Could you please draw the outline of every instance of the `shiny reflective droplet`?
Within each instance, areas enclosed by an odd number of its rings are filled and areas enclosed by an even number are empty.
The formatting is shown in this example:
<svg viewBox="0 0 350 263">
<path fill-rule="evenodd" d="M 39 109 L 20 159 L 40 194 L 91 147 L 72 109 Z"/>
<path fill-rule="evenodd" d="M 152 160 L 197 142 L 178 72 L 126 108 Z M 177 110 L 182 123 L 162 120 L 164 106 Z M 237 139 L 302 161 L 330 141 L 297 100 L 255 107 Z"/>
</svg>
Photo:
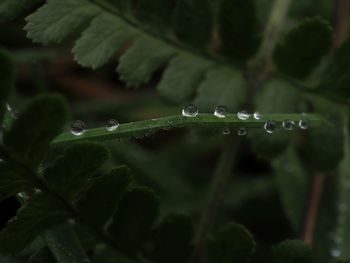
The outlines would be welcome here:
<svg viewBox="0 0 350 263">
<path fill-rule="evenodd" d="M 271 134 L 275 132 L 277 128 L 277 123 L 274 121 L 268 120 L 270 121 L 268 121 L 264 124 L 264 128 L 267 133 Z"/>
<path fill-rule="evenodd" d="M 18 196 L 23 199 L 25 200 L 29 199 L 29 198 L 28 194 L 24 192 L 20 192 L 19 194 L 18 192 Z"/>
<path fill-rule="evenodd" d="M 243 136 L 247 135 L 247 129 L 243 127 L 239 127 L 241 128 L 238 128 L 237 133 L 239 136 Z"/>
<path fill-rule="evenodd" d="M 291 131 L 293 130 L 295 126 L 295 122 L 291 120 L 284 120 L 282 124 L 282 127 L 286 130 Z"/>
<path fill-rule="evenodd" d="M 261 113 L 257 112 L 255 112 L 254 115 L 254 119 L 256 120 L 260 120 L 262 117 Z"/>
<path fill-rule="evenodd" d="M 195 117 L 197 116 L 199 112 L 197 107 L 195 105 L 191 104 L 186 106 L 185 106 L 182 111 L 182 115 L 185 117 Z"/>
<path fill-rule="evenodd" d="M 331 256 L 336 258 L 340 256 L 341 255 L 341 251 L 338 249 L 332 249 L 330 252 Z"/>
<path fill-rule="evenodd" d="M 76 121 L 71 124 L 71 133 L 76 136 L 80 136 L 85 132 L 86 128 L 85 123 L 83 121 L 79 120 Z"/>
<path fill-rule="evenodd" d="M 119 125 L 118 121 L 114 119 L 110 119 L 109 121 L 108 119 L 107 125 L 106 127 L 108 131 L 115 131 L 119 126 Z"/>
<path fill-rule="evenodd" d="M 217 106 L 214 112 L 214 115 L 219 118 L 225 118 L 227 115 L 228 110 L 225 106 L 221 105 L 219 106 Z"/>
<path fill-rule="evenodd" d="M 237 115 L 238 119 L 243 120 L 248 120 L 250 116 L 250 114 L 246 111 L 241 111 L 237 113 Z"/>
<path fill-rule="evenodd" d="M 309 127 L 309 120 L 305 119 L 301 119 L 298 124 L 300 129 L 307 130 Z"/>
<path fill-rule="evenodd" d="M 231 129 L 228 127 L 226 127 L 224 128 L 222 133 L 224 134 L 222 135 L 227 135 L 231 134 Z"/>
<path fill-rule="evenodd" d="M 8 104 L 6 104 L 6 109 L 9 113 L 10 112 L 12 111 L 12 107 Z"/>
</svg>

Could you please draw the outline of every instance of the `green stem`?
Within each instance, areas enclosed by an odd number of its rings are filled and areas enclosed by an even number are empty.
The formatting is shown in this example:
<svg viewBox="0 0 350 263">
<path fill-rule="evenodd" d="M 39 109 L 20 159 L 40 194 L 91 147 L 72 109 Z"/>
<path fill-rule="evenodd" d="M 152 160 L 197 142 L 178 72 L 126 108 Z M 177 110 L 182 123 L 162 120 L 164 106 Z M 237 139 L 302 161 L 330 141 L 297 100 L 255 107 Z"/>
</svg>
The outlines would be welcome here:
<svg viewBox="0 0 350 263">
<path fill-rule="evenodd" d="M 83 135 L 79 136 L 73 135 L 69 132 L 64 133 L 55 138 L 52 144 L 58 144 L 70 142 L 75 142 L 89 140 L 109 140 L 135 138 L 147 136 L 161 130 L 168 130 L 174 128 L 178 128 L 192 126 L 198 126 L 217 129 L 221 129 L 225 127 L 236 128 L 241 127 L 245 127 L 249 129 L 262 129 L 266 120 L 275 120 L 280 127 L 283 121 L 287 119 L 297 122 L 301 119 L 307 118 L 310 122 L 311 127 L 319 126 L 323 124 L 327 124 L 327 121 L 321 116 L 317 114 L 307 114 L 306 117 L 301 114 L 264 114 L 260 120 L 256 120 L 252 117 L 248 120 L 244 121 L 238 119 L 236 114 L 229 114 L 224 118 L 218 118 L 211 114 L 200 114 L 195 117 L 184 117 L 179 115 L 147 120 L 133 122 L 122 124 L 114 131 L 108 131 L 105 127 L 101 128 L 96 128 L 85 131 Z"/>
<path fill-rule="evenodd" d="M 190 263 L 205 262 L 205 252 L 204 254 L 207 239 L 210 232 L 214 223 L 214 220 L 218 212 L 219 207 L 222 202 L 224 197 L 225 191 L 229 183 L 230 177 L 232 173 L 236 153 L 239 146 L 237 142 L 230 141 L 224 145 L 222 152 L 212 179 L 211 188 L 208 198 L 207 206 L 204 210 L 201 218 L 199 222 L 197 231 L 194 239 L 195 247 L 194 252 Z"/>
</svg>

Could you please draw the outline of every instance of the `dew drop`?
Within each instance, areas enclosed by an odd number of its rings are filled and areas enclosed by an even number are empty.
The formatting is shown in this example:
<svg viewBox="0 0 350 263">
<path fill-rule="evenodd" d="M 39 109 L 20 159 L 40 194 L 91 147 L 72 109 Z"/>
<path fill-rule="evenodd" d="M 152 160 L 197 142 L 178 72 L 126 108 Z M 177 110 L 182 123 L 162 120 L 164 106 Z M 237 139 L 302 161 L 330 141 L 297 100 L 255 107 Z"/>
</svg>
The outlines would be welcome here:
<svg viewBox="0 0 350 263">
<path fill-rule="evenodd" d="M 227 115 L 228 110 L 226 106 L 220 105 L 221 106 L 217 106 L 214 112 L 214 115 L 219 118 L 225 118 Z"/>
<path fill-rule="evenodd" d="M 118 121 L 114 119 L 109 119 L 111 120 L 108 120 L 106 128 L 107 128 L 107 130 L 111 132 L 116 130 L 119 126 L 119 125 Z"/>
<path fill-rule="evenodd" d="M 80 136 L 85 132 L 86 128 L 85 123 L 83 121 L 79 120 L 76 121 L 71 124 L 71 133 L 76 136 Z"/>
<path fill-rule="evenodd" d="M 224 134 L 222 135 L 230 135 L 231 133 L 231 129 L 228 127 L 226 127 L 224 128 L 222 133 Z"/>
<path fill-rule="evenodd" d="M 261 113 L 257 112 L 255 112 L 254 115 L 254 119 L 256 120 L 260 120 L 262 117 Z"/>
<path fill-rule="evenodd" d="M 274 121 L 268 120 L 270 121 L 268 121 L 264 124 L 264 128 L 267 133 L 271 134 L 275 132 L 277 128 L 277 123 Z"/>
<path fill-rule="evenodd" d="M 300 128 L 300 129 L 305 130 L 307 130 L 309 127 L 309 120 L 305 119 L 301 119 L 298 124 Z"/>
<path fill-rule="evenodd" d="M 291 120 L 284 120 L 282 124 L 282 127 L 286 130 L 291 131 L 293 130 L 295 126 L 295 122 Z"/>
<path fill-rule="evenodd" d="M 248 120 L 250 116 L 250 114 L 246 111 L 241 111 L 237 113 L 237 118 L 240 120 Z"/>
<path fill-rule="evenodd" d="M 238 128 L 237 133 L 239 136 L 243 136 L 247 135 L 247 129 L 243 127 L 239 127 L 241 128 Z"/>
<path fill-rule="evenodd" d="M 195 105 L 191 104 L 186 106 L 185 106 L 182 111 L 182 115 L 185 117 L 195 117 L 197 116 L 199 112 L 197 107 Z"/>
</svg>

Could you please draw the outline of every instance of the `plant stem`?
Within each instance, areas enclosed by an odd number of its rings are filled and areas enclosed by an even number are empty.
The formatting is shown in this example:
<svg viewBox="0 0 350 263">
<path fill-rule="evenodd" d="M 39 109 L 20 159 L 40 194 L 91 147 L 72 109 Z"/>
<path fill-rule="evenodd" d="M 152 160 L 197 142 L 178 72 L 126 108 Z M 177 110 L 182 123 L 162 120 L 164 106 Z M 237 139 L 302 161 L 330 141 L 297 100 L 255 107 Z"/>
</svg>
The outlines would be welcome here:
<svg viewBox="0 0 350 263">
<path fill-rule="evenodd" d="M 207 238 L 212 228 L 219 207 L 222 202 L 223 198 L 231 176 L 235 159 L 235 154 L 238 148 L 238 142 L 231 141 L 226 143 L 223 149 L 215 171 L 213 177 L 211 185 L 211 189 L 208 197 L 208 201 L 206 206 L 201 217 L 195 237 L 194 241 L 195 245 L 194 252 L 192 256 L 191 263 L 196 263 L 205 262 L 205 257 L 204 252 Z"/>
<path fill-rule="evenodd" d="M 52 144 L 56 144 L 90 140 L 109 140 L 135 138 L 142 137 L 153 134 L 158 131 L 191 126 L 199 126 L 220 129 L 226 127 L 235 128 L 243 126 L 249 128 L 261 129 L 267 120 L 274 120 L 280 125 L 285 119 L 289 119 L 298 122 L 300 119 L 305 118 L 302 114 L 264 114 L 260 120 L 251 119 L 244 121 L 237 118 L 236 114 L 229 114 L 224 118 L 218 118 L 211 114 L 199 114 L 198 116 L 190 118 L 177 115 L 159 118 L 122 124 L 114 131 L 108 131 L 105 127 L 86 130 L 82 136 L 75 136 L 68 132 L 62 134 L 55 138 Z M 328 122 L 318 114 L 308 114 L 307 117 L 313 127 L 317 127 Z"/>
<path fill-rule="evenodd" d="M 319 206 L 322 194 L 324 187 L 325 178 L 325 174 L 321 173 L 319 173 L 314 176 L 312 183 L 311 195 L 310 198 L 307 213 L 304 229 L 303 238 L 304 242 L 309 245 L 312 246 L 313 244 L 315 229 Z"/>
<path fill-rule="evenodd" d="M 335 24 L 335 33 L 334 48 L 338 48 L 343 43 L 347 36 L 348 28 L 348 13 L 350 4 L 350 0 L 335 0 L 336 4 Z"/>
<path fill-rule="evenodd" d="M 263 41 L 257 56 L 254 63 L 261 75 L 265 72 L 266 66 L 270 63 L 272 55 L 278 40 L 280 36 L 281 31 L 291 3 L 291 0 L 275 0 L 275 2 L 268 22 L 265 31 Z"/>
</svg>

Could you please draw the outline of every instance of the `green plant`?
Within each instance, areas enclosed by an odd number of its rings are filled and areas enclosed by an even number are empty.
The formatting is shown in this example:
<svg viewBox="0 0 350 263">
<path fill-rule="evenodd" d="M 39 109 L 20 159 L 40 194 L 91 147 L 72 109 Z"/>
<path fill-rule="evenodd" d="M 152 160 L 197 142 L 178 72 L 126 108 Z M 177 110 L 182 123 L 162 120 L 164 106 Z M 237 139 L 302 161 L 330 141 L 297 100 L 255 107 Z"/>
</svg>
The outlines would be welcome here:
<svg viewBox="0 0 350 263">
<path fill-rule="evenodd" d="M 0 234 L 0 254 L 32 262 L 194 262 L 243 263 L 255 260 L 254 253 L 257 248 L 253 235 L 239 223 L 227 223 L 217 231 L 213 230 L 216 215 L 232 173 L 241 140 L 225 139 L 207 196 L 207 203 L 198 224 L 194 225 L 192 218 L 172 213 L 165 215 L 166 208 L 160 207 L 160 199 L 164 198 L 169 206 L 188 206 L 190 210 L 197 205 L 195 196 L 201 193 L 188 190 L 188 184 L 180 179 L 163 158 L 143 151 L 135 145 L 121 143 L 110 150 L 102 143 L 106 141 L 146 137 L 159 131 L 198 125 L 203 133 L 248 128 L 248 137 L 253 150 L 259 156 L 269 160 L 273 171 L 273 182 L 249 184 L 247 188 L 257 188 L 248 193 L 239 193 L 239 186 L 232 194 L 238 202 L 259 194 L 270 187 L 276 188 L 285 212 L 294 232 L 294 236 L 304 240 L 287 240 L 272 248 L 266 259 L 277 263 L 300 262 L 332 263 L 332 255 L 350 258 L 348 247 L 350 243 L 349 172 L 349 96 L 350 42 L 341 33 L 347 17 L 340 17 L 335 32 L 328 21 L 326 0 L 314 5 L 321 17 L 313 17 L 296 22 L 291 30 L 284 27 L 288 9 L 298 14 L 303 7 L 288 0 L 276 0 L 269 10 L 264 10 L 262 1 L 244 0 L 168 0 L 50 0 L 46 2 L 39 0 L 14 1 L 6 0 L 0 4 L 0 21 L 16 17 L 19 13 L 36 6 L 40 8 L 26 18 L 27 24 L 25 28 L 28 38 L 37 43 L 55 44 L 71 37 L 78 36 L 73 49 L 75 60 L 82 66 L 97 69 L 110 61 L 118 50 L 130 45 L 120 58 L 117 73 L 127 86 L 136 87 L 148 82 L 157 71 L 169 64 L 157 86 L 158 94 L 177 105 L 193 103 L 198 106 L 200 113 L 194 118 L 178 115 L 122 124 L 113 131 L 103 128 L 89 129 L 79 136 L 65 130 L 70 119 L 68 107 L 64 98 L 55 94 L 42 94 L 30 101 L 15 119 L 6 109 L 15 77 L 11 55 L 4 50 L 0 51 L 0 120 L 4 125 L 0 150 L 0 199 L 17 195 L 22 205 L 16 216 Z M 147 183 L 132 179 L 131 172 L 126 166 L 109 167 L 110 151 L 145 176 Z M 310 124 L 308 131 L 301 129 L 292 132 L 275 128 L 282 126 L 287 119 L 294 124 L 304 120 Z M 243 107 L 262 113 L 262 118 L 239 119 L 235 113 Z M 231 113 L 224 118 L 219 118 L 210 113 L 219 105 L 225 105 Z M 270 121 L 274 121 L 269 136 L 262 127 Z M 177 188 L 186 192 L 186 196 L 179 198 L 173 191 Z M 269 13 L 269 18 L 264 34 L 260 28 Z M 164 182 L 164 175 L 168 175 L 170 183 Z M 155 185 L 155 191 L 143 185 Z"/>
</svg>

